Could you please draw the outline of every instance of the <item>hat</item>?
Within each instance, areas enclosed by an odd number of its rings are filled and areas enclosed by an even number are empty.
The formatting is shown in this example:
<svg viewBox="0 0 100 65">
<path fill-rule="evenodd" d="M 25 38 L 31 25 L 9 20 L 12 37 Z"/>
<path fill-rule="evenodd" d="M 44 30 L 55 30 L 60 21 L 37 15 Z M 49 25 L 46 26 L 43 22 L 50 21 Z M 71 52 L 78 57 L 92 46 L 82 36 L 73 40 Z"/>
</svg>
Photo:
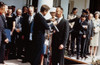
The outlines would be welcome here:
<svg viewBox="0 0 100 65">
<path fill-rule="evenodd" d="M 85 17 L 86 19 L 86 15 L 81 15 L 81 17 Z"/>
<path fill-rule="evenodd" d="M 82 12 L 88 14 L 88 12 L 87 11 L 83 9 Z"/>
<path fill-rule="evenodd" d="M 95 14 L 99 14 L 100 16 L 100 12 L 99 11 L 95 11 L 94 15 Z"/>
<path fill-rule="evenodd" d="M 56 12 L 56 8 L 54 7 L 50 9 L 50 12 Z"/>
</svg>

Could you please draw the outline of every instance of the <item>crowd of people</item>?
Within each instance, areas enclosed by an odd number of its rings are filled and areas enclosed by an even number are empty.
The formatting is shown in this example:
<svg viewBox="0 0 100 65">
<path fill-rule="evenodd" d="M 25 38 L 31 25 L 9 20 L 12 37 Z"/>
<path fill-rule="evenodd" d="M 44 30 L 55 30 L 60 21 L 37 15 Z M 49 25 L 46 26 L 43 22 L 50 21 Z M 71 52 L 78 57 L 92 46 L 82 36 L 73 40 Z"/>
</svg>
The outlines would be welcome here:
<svg viewBox="0 0 100 65">
<path fill-rule="evenodd" d="M 67 48 L 68 54 L 68 56 L 72 56 L 70 57 L 76 56 L 76 59 L 85 58 L 85 59 L 89 57 L 86 55 L 89 55 L 95 57 L 96 55 L 99 43 L 99 39 L 100 23 L 100 18 L 99 20 L 100 12 L 98 11 L 97 10 L 94 14 L 90 13 L 89 9 L 83 9 L 81 17 L 77 15 L 78 9 L 79 8 L 73 8 L 72 12 L 68 16 L 68 18 L 64 18 L 63 13 L 63 8 L 59 6 L 60 7 L 52 8 L 51 9 L 46 5 L 42 5 L 40 9 L 40 12 L 35 12 L 34 6 L 28 6 L 30 7 L 25 6 L 21 9 L 17 9 L 16 12 L 16 14 L 14 13 L 16 8 L 15 6 L 8 6 L 2 2 L 0 2 L 0 63 L 4 64 L 4 60 L 15 59 L 22 59 L 22 61 L 23 63 L 30 62 L 31 65 L 43 65 L 45 61 L 46 62 L 45 65 L 50 64 L 48 65 L 64 65 L 64 53 L 66 48 Z M 46 20 L 44 16 L 48 13 L 49 9 L 50 10 L 51 18 L 47 20 Z M 49 53 L 49 57 L 48 55 Z M 49 59 L 49 63 L 48 62 Z"/>
<path fill-rule="evenodd" d="M 99 38 L 100 40 L 99 36 L 100 32 L 99 34 L 100 28 L 100 17 L 99 19 L 100 15 L 100 12 L 98 11 L 97 10 L 94 14 L 90 13 L 89 9 L 83 9 L 82 14 L 81 16 L 77 16 L 78 9 L 77 8 L 73 8 L 72 12 L 70 12 L 72 13 L 68 15 L 68 19 L 70 27 L 70 31 L 69 38 L 67 46 L 68 55 L 72 57 L 75 56 L 77 56 L 77 59 L 83 58 L 87 59 L 89 57 L 93 57 L 94 59 L 97 53 L 97 51 L 99 47 Z"/>
<path fill-rule="evenodd" d="M 15 6 L 8 6 L 2 2 L 0 2 L 0 64 L 4 64 L 4 60 L 17 59 L 22 59 L 22 63 L 30 62 L 31 65 L 43 65 L 45 59 L 45 65 L 49 64 L 56 65 L 64 65 L 64 55 L 65 45 L 66 45 L 69 33 L 69 26 L 68 21 L 63 18 L 63 8 L 60 7 L 54 8 L 50 11 L 51 17 L 50 19 L 46 20 L 44 16 L 47 14 L 50 9 L 47 5 L 42 5 L 40 9 L 40 12 L 34 12 L 34 6 L 28 6 L 30 7 L 25 6 L 21 9 L 17 9 L 16 12 L 16 14 L 14 13 L 16 8 Z M 47 51 L 48 49 L 49 47 L 49 51 Z M 49 62 L 48 64 L 48 60 L 50 60 Z M 49 56 L 47 55 L 50 54 Z M 51 61 L 52 59 L 52 63 Z"/>
</svg>

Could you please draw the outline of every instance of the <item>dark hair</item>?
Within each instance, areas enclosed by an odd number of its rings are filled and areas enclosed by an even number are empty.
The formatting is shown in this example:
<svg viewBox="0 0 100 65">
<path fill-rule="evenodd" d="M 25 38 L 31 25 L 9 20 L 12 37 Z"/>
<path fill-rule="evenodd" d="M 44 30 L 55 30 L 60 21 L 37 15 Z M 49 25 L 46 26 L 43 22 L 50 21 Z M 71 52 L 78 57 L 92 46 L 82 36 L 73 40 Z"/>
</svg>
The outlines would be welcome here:
<svg viewBox="0 0 100 65">
<path fill-rule="evenodd" d="M 4 6 L 5 5 L 4 2 L 0 2 L 0 8 Z"/>
<path fill-rule="evenodd" d="M 48 11 L 50 9 L 49 6 L 45 5 L 42 5 L 40 10 L 41 12 Z"/>
<path fill-rule="evenodd" d="M 72 13 L 79 8 L 73 8 L 71 13 Z"/>
<path fill-rule="evenodd" d="M 12 7 L 10 6 L 8 6 L 8 9 L 12 9 Z"/>
<path fill-rule="evenodd" d="M 81 17 L 85 17 L 86 19 L 86 15 L 81 15 Z"/>
<path fill-rule="evenodd" d="M 13 5 L 10 7 L 15 8 L 17 8 Z"/>
<path fill-rule="evenodd" d="M 82 12 L 83 13 L 89 14 L 88 13 L 87 11 L 83 9 Z"/>
<path fill-rule="evenodd" d="M 27 6 L 23 6 L 22 11 L 23 12 L 24 12 L 24 8 L 28 8 L 27 9 L 29 8 Z"/>
</svg>

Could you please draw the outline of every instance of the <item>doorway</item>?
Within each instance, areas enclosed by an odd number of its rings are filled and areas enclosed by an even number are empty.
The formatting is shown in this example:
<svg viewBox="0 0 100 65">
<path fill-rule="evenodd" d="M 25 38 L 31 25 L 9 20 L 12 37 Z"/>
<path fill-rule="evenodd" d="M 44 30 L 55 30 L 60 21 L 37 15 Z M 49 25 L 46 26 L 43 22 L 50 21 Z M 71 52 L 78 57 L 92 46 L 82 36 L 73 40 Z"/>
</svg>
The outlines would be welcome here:
<svg viewBox="0 0 100 65">
<path fill-rule="evenodd" d="M 37 12 L 38 4 L 38 0 L 32 0 L 32 5 L 34 6 L 35 10 L 35 12 Z"/>
<path fill-rule="evenodd" d="M 93 13 L 96 11 L 100 11 L 100 0 L 90 0 L 90 12 Z"/>
</svg>

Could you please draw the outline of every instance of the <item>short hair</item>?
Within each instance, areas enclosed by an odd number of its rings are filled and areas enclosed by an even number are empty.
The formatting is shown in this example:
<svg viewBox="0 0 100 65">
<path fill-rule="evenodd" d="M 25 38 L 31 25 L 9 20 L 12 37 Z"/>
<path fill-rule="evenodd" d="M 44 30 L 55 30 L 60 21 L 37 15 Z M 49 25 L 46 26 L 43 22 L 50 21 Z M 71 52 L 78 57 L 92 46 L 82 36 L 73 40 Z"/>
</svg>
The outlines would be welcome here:
<svg viewBox="0 0 100 65">
<path fill-rule="evenodd" d="M 87 11 L 83 9 L 82 12 L 83 13 L 89 14 L 88 13 Z"/>
<path fill-rule="evenodd" d="M 28 8 L 34 11 L 34 6 L 31 6 Z"/>
<path fill-rule="evenodd" d="M 21 13 L 23 11 L 19 8 L 15 11 L 18 12 L 20 9 Z"/>
<path fill-rule="evenodd" d="M 17 7 L 13 5 L 10 7 L 15 8 Z"/>
<path fill-rule="evenodd" d="M 72 10 L 72 12 L 73 12 L 79 8 L 74 7 Z"/>
<path fill-rule="evenodd" d="M 8 9 L 12 9 L 12 7 L 10 6 L 8 6 Z"/>
<path fill-rule="evenodd" d="M 59 8 L 63 11 L 63 8 L 60 6 L 56 7 Z"/>
<path fill-rule="evenodd" d="M 34 10 L 34 6 L 30 5 L 29 8 L 33 8 Z"/>
<path fill-rule="evenodd" d="M 27 9 L 29 8 L 27 6 L 23 6 L 22 11 L 23 12 L 24 12 L 24 8 L 28 8 Z"/>
<path fill-rule="evenodd" d="M 86 19 L 86 15 L 81 15 L 81 17 L 85 17 Z"/>
<path fill-rule="evenodd" d="M 42 12 L 50 10 L 49 6 L 45 5 L 42 5 L 40 11 Z"/>
<path fill-rule="evenodd" d="M 2 3 L 0 0 L 0 8 L 1 8 L 5 5 L 3 1 Z"/>
</svg>

